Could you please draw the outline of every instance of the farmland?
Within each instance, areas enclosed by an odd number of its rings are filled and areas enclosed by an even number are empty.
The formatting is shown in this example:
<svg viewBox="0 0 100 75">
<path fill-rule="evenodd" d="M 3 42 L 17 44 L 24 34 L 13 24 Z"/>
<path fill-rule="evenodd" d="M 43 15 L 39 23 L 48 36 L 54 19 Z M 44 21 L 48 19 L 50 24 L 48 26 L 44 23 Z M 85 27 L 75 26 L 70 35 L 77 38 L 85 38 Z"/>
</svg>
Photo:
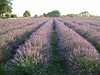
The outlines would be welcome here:
<svg viewBox="0 0 100 75">
<path fill-rule="evenodd" d="M 0 75 L 100 75 L 100 18 L 66 18 L 62 17 L 64 18 L 30 18 L 10 19 L 1 19 L 0 22 Z"/>
</svg>

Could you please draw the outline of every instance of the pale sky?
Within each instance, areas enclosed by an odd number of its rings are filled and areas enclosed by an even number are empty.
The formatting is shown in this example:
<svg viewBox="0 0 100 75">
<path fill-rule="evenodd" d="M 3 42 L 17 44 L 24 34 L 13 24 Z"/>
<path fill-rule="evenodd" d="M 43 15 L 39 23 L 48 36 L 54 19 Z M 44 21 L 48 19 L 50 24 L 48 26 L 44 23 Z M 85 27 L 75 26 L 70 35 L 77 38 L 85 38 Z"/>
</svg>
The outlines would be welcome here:
<svg viewBox="0 0 100 75">
<path fill-rule="evenodd" d="M 89 11 L 91 14 L 96 15 L 100 15 L 100 0 L 13 0 L 13 13 L 17 14 L 19 16 L 23 16 L 23 14 L 25 10 L 29 10 L 30 11 L 32 16 L 36 15 L 34 14 L 42 15 L 43 13 L 47 13 L 54 10 L 58 10 L 60 11 L 62 15 L 68 14 L 71 13 L 69 14 L 74 13 L 79 13 L 83 11 Z"/>
</svg>

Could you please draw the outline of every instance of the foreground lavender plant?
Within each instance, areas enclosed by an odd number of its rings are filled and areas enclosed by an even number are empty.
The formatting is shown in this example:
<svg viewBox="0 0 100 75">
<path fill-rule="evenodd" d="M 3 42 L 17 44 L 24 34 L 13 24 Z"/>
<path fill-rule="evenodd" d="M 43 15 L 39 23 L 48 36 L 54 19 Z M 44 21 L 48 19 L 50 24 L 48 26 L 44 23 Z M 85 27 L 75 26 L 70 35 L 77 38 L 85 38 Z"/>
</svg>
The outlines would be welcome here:
<svg viewBox="0 0 100 75">
<path fill-rule="evenodd" d="M 68 28 L 63 24 L 60 22 L 56 20 L 56 28 L 57 36 L 59 40 L 58 45 L 59 46 L 59 50 L 58 50 L 60 54 L 66 61 L 68 68 L 68 72 L 71 74 L 78 75 L 76 74 L 81 75 L 93 75 L 95 74 L 94 70 L 99 70 L 99 74 L 100 72 L 100 71 L 98 67 L 97 68 L 97 64 L 99 67 L 100 65 L 98 61 L 99 59 L 99 55 L 95 48 L 87 41 L 79 35 L 72 30 Z M 92 64 L 90 63 L 88 62 L 92 62 Z M 94 69 L 95 68 L 97 69 Z"/>
<path fill-rule="evenodd" d="M 40 72 L 39 71 L 39 70 L 37 70 L 36 66 L 38 67 L 39 64 L 43 65 L 44 67 L 48 67 L 48 65 L 50 58 L 51 54 L 50 49 L 50 42 L 51 38 L 49 37 L 51 37 L 52 29 L 52 20 L 49 21 L 36 32 L 35 32 L 30 36 L 29 40 L 26 41 L 24 45 L 23 43 L 22 47 L 21 45 L 17 51 L 15 57 L 14 55 L 14 59 L 10 60 L 8 63 L 8 68 L 9 74 L 13 74 L 15 71 L 19 73 L 23 72 L 23 69 L 26 74 L 28 73 L 28 74 L 32 73 L 33 75 L 37 75 L 37 73 L 40 73 L 42 72 L 44 70 L 40 69 Z M 20 67 L 21 69 L 20 71 L 18 70 Z M 25 70 L 27 67 L 27 71 Z"/>
<path fill-rule="evenodd" d="M 44 21 L 47 21 L 43 19 L 43 20 L 38 20 L 38 22 L 34 24 L 31 25 L 28 25 L 22 28 L 16 29 L 16 30 L 10 31 L 8 33 L 5 34 L 0 36 L 0 61 L 2 61 L 5 60 L 6 58 L 9 58 L 10 55 L 9 54 L 11 54 L 11 52 L 15 52 L 15 49 L 14 48 L 18 47 L 19 44 L 22 44 L 23 41 L 26 40 L 26 38 L 28 36 L 29 33 L 32 33 L 33 31 L 36 30 L 38 27 L 41 26 L 41 23 L 43 23 Z M 9 56 L 8 55 L 9 55 Z"/>
</svg>

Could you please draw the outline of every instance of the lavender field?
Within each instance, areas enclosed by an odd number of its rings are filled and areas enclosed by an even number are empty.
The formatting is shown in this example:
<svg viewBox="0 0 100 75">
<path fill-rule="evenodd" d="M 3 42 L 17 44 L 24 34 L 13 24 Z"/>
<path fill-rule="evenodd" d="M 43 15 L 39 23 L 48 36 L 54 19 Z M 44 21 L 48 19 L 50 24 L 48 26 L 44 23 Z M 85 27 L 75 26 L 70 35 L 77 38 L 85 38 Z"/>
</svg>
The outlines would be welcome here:
<svg viewBox="0 0 100 75">
<path fill-rule="evenodd" d="M 100 75 L 100 18 L 67 18 L 63 17 L 61 18 L 29 18 L 9 19 L 1 19 L 0 22 L 0 75 Z"/>
</svg>

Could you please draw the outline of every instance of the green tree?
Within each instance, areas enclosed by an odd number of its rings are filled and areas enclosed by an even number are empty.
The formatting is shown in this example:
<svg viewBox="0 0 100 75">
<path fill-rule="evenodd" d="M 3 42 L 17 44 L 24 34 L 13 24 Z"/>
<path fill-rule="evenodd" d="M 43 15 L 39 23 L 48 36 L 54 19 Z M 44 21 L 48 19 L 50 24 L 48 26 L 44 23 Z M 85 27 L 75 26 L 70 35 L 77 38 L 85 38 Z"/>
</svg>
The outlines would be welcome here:
<svg viewBox="0 0 100 75">
<path fill-rule="evenodd" d="M 15 14 L 11 14 L 11 18 L 17 18 L 17 15 Z"/>
<path fill-rule="evenodd" d="M 30 17 L 31 15 L 30 16 L 30 11 L 26 10 L 23 15 L 23 17 Z"/>
<path fill-rule="evenodd" d="M 92 15 L 87 11 L 83 11 L 85 12 L 81 12 L 80 15 L 80 16 L 85 17 Z"/>
<path fill-rule="evenodd" d="M 74 18 L 75 17 L 80 17 L 80 15 L 78 14 L 67 14 L 66 17 Z"/>
<path fill-rule="evenodd" d="M 55 10 L 46 14 L 48 15 L 46 16 L 51 17 L 59 17 L 60 16 L 60 12 L 57 10 Z"/>
<path fill-rule="evenodd" d="M 74 16 L 74 14 L 67 14 L 67 17 L 73 18 Z"/>
<path fill-rule="evenodd" d="M 45 13 L 42 14 L 44 15 L 42 16 L 47 17 L 47 14 Z"/>
<path fill-rule="evenodd" d="M 5 18 L 10 18 L 11 16 L 11 14 L 7 13 L 5 14 Z"/>
<path fill-rule="evenodd" d="M 0 0 L 0 17 L 3 17 L 3 14 L 7 13 L 11 13 L 12 11 L 12 6 L 11 8 L 12 2 L 12 0 Z"/>
<path fill-rule="evenodd" d="M 33 16 L 36 18 L 39 16 L 37 14 Z"/>
</svg>

